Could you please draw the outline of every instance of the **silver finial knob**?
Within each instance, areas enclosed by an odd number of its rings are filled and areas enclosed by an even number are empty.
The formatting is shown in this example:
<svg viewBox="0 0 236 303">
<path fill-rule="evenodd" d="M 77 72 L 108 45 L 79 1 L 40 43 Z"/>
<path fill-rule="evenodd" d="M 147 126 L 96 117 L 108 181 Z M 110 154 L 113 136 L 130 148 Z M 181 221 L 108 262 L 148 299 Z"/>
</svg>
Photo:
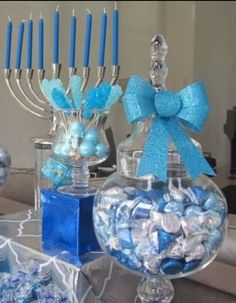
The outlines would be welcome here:
<svg viewBox="0 0 236 303">
<path fill-rule="evenodd" d="M 152 85 L 158 89 L 159 90 L 165 90 L 165 82 L 168 72 L 168 68 L 165 62 L 165 58 L 167 53 L 168 47 L 163 35 L 157 35 L 153 37 L 150 46 L 151 63 L 150 70 L 150 79 L 152 83 Z"/>
</svg>

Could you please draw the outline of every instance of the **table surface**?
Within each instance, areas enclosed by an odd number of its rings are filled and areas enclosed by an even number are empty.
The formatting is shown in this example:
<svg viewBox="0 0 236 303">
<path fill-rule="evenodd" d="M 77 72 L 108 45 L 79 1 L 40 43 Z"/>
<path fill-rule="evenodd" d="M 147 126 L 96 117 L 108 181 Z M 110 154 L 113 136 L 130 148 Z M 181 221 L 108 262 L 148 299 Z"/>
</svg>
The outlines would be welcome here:
<svg viewBox="0 0 236 303">
<path fill-rule="evenodd" d="M 137 303 L 140 302 L 137 296 L 136 290 L 140 277 L 122 268 L 115 263 L 107 256 L 101 253 L 96 252 L 88 254 L 81 260 L 77 257 L 71 255 L 67 252 L 43 247 L 41 236 L 41 212 L 30 209 L 26 212 L 17 213 L 0 217 L 0 275 L 3 270 L 2 265 L 6 268 L 6 262 L 11 274 L 20 270 L 29 271 L 36 265 L 46 278 L 51 281 L 67 294 L 69 303 L 94 303 L 109 302 L 116 303 L 133 302 Z M 127 281 L 129 281 L 129 285 L 127 287 Z"/>
<path fill-rule="evenodd" d="M 41 212 L 30 209 L 26 212 L 17 213 L 0 217 L 0 275 L 3 270 L 1 266 L 10 268 L 10 272 L 15 272 L 21 270 L 29 271 L 36 265 L 47 279 L 51 280 L 62 290 L 67 294 L 70 303 L 98 303 L 105 302 L 120 303 L 129 302 L 140 303 L 138 298 L 136 289 L 140 280 L 139 276 L 119 266 L 108 257 L 100 253 L 90 253 L 81 260 L 77 257 L 71 255 L 67 252 L 43 247 L 41 236 Z M 235 245 L 231 245 L 236 242 L 236 215 L 229 215 L 229 230 L 223 246 L 217 258 L 218 261 L 227 263 L 235 266 L 235 260 L 236 250 Z"/>
</svg>

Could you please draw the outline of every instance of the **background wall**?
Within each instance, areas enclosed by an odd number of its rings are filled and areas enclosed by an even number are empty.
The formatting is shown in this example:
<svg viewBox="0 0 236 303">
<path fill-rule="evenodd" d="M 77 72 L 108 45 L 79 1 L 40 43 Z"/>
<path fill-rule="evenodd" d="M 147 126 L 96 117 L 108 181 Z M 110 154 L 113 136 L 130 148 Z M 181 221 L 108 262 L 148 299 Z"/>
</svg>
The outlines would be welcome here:
<svg viewBox="0 0 236 303">
<path fill-rule="evenodd" d="M 213 156 L 217 159 L 218 168 L 228 171 L 230 162 L 230 143 L 223 131 L 223 126 L 226 121 L 226 114 L 227 110 L 235 106 L 236 88 L 235 81 L 236 57 L 236 41 L 235 37 L 236 29 L 236 2 L 224 1 L 167 1 L 164 11 L 166 17 L 164 19 L 164 32 L 169 45 L 168 62 L 169 69 L 168 86 L 171 89 L 177 90 L 192 81 L 204 80 L 207 88 L 212 110 L 208 120 L 201 134 L 192 136 L 201 142 L 204 151 L 212 152 Z"/>
<path fill-rule="evenodd" d="M 169 47 L 167 59 L 169 70 L 167 84 L 169 89 L 178 90 L 190 82 L 201 79 L 205 81 L 208 91 L 213 110 L 202 135 L 195 137 L 200 140 L 205 151 L 210 151 L 217 159 L 219 167 L 229 167 L 229 142 L 223 131 L 223 127 L 226 117 L 226 111 L 234 105 L 236 85 L 234 83 L 236 44 L 235 34 L 236 24 L 236 3 L 228 1 L 203 1 L 118 1 L 118 6 L 120 13 L 120 49 L 121 79 L 126 79 L 132 74 L 140 74 L 148 78 L 149 58 L 149 50 L 148 45 L 153 36 L 157 33 L 164 33 Z M 5 39 L 7 16 L 10 15 L 14 22 L 14 41 L 16 41 L 17 25 L 22 18 L 28 18 L 29 12 L 33 13 L 35 28 L 37 24 L 37 19 L 41 10 L 45 21 L 46 48 L 45 57 L 47 69 L 50 71 L 52 52 L 51 53 L 52 14 L 57 4 L 60 4 L 61 20 L 61 43 L 60 58 L 65 67 L 68 63 L 68 49 L 69 27 L 71 12 L 74 7 L 78 17 L 77 52 L 78 65 L 81 66 L 84 34 L 85 9 L 90 7 L 94 16 L 93 39 L 92 44 L 91 65 L 95 67 L 97 59 L 100 15 L 104 6 L 110 15 L 113 9 L 113 2 L 109 1 L 39 1 L 1 1 L 0 6 L 0 18 L 2 49 Z M 5 86 L 3 77 L 1 73 L 0 84 L 1 91 L 0 114 L 0 141 L 11 153 L 14 166 L 23 167 L 29 167 L 33 165 L 33 147 L 29 142 L 29 137 L 46 134 L 48 129 L 48 122 L 33 117 L 24 111 L 17 105 Z M 130 128 L 125 121 L 122 110 L 121 104 L 117 104 L 112 111 L 107 123 L 112 126 L 117 145 L 130 132 Z M 107 65 L 109 69 L 111 54 L 111 31 L 109 31 L 107 45 Z M 96 70 L 93 69 L 90 84 L 94 83 Z M 67 81 L 66 67 L 63 71 L 63 80 Z M 0 65 L 3 66 L 3 49 L 0 59 Z M 12 64 L 15 60 L 14 46 L 13 44 Z M 36 63 L 36 49 L 33 56 Z M 25 61 L 25 50 L 23 56 L 23 65 Z M 109 28 L 111 28 L 111 20 L 109 20 Z M 34 35 L 35 42 L 38 36 Z"/>
<path fill-rule="evenodd" d="M 212 151 L 216 158 L 220 167 L 228 169 L 230 156 L 230 143 L 223 131 L 223 126 L 226 121 L 226 111 L 236 105 L 236 90 L 235 79 L 236 61 L 236 41 L 235 37 L 236 31 L 236 2 L 224 1 L 214 2 L 214 6 L 209 0 L 205 2 L 197 2 L 196 11 L 195 42 L 194 67 L 194 79 L 203 79 L 208 89 L 209 98 L 212 105 L 212 112 L 204 130 L 199 137 L 205 149 Z"/>
</svg>

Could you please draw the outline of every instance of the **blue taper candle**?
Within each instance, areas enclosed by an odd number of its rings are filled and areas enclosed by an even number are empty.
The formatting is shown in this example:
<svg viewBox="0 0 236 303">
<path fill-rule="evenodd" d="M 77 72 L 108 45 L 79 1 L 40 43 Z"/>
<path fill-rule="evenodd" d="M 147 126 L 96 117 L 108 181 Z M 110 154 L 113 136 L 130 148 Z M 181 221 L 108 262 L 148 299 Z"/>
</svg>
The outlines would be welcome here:
<svg viewBox="0 0 236 303">
<path fill-rule="evenodd" d="M 69 63 L 69 67 L 74 68 L 75 66 L 75 58 L 76 40 L 76 17 L 73 10 L 71 19 L 71 23 L 70 40 L 70 48 Z"/>
<path fill-rule="evenodd" d="M 53 25 L 54 23 L 53 30 L 53 62 L 54 64 L 58 64 L 59 62 L 59 11 L 58 13 L 59 5 L 54 13 L 53 18 Z"/>
<path fill-rule="evenodd" d="M 40 17 L 38 23 L 38 69 L 44 69 L 44 21 L 41 14 L 40 13 Z"/>
<path fill-rule="evenodd" d="M 12 32 L 12 22 L 9 16 L 8 20 L 7 29 L 6 38 L 5 55 L 5 63 L 4 65 L 5 69 L 9 69 L 10 67 L 11 51 Z"/>
<path fill-rule="evenodd" d="M 106 41 L 107 23 L 107 15 L 105 10 L 105 8 L 101 18 L 100 35 L 100 42 L 99 53 L 98 62 L 98 66 L 104 66 L 105 56 Z"/>
<path fill-rule="evenodd" d="M 83 67 L 89 67 L 90 49 L 91 40 L 92 24 L 92 15 L 89 9 L 88 12 L 86 19 L 86 29 L 85 33 L 84 50 L 83 63 Z"/>
<path fill-rule="evenodd" d="M 112 64 L 114 65 L 118 65 L 118 55 L 119 31 L 119 15 L 118 10 L 115 4 L 115 8 L 113 12 L 113 23 L 112 40 Z"/>
<path fill-rule="evenodd" d="M 30 19 L 28 21 L 28 27 L 27 44 L 27 63 L 26 65 L 27 69 L 31 69 L 32 67 L 32 58 L 33 42 L 33 23 L 31 13 L 30 15 Z"/>
<path fill-rule="evenodd" d="M 16 69 L 20 69 L 21 65 L 22 50 L 23 46 L 24 27 L 24 21 L 21 21 L 20 26 L 19 24 L 18 36 L 17 45 L 16 56 L 16 60 L 15 67 Z"/>
</svg>

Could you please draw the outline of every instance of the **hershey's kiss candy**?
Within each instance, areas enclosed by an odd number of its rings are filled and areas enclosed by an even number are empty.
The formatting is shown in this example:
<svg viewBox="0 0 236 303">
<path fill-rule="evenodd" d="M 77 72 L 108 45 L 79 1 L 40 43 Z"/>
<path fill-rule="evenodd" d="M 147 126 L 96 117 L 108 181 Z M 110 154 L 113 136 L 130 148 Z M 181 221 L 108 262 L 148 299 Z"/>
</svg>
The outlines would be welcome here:
<svg viewBox="0 0 236 303">
<path fill-rule="evenodd" d="M 182 266 L 182 262 L 180 260 L 169 258 L 168 258 L 164 260 L 163 261 L 160 268 L 161 272 L 167 275 L 175 275 L 181 273 L 183 267 Z"/>
<path fill-rule="evenodd" d="M 206 227 L 200 225 L 198 220 L 185 217 L 184 216 L 181 220 L 181 225 L 185 236 L 188 237 L 189 237 L 197 235 L 208 234 L 208 231 Z"/>
<path fill-rule="evenodd" d="M 143 239 L 147 238 L 147 237 L 149 230 L 150 222 L 147 220 L 139 220 L 137 224 L 131 229 L 131 234 L 134 245 L 137 245 L 143 241 Z"/>
<path fill-rule="evenodd" d="M 206 249 L 205 249 L 204 245 L 201 244 L 195 248 L 186 258 L 186 261 L 189 262 L 193 260 L 202 260 L 206 254 Z"/>
<path fill-rule="evenodd" d="M 216 212 L 212 210 L 208 210 L 203 213 L 200 220 L 201 220 L 203 224 L 204 224 L 210 229 L 214 229 L 221 225 L 221 216 Z"/>
<path fill-rule="evenodd" d="M 177 233 L 179 230 L 181 226 L 181 223 L 179 217 L 174 214 L 164 214 L 162 217 L 161 222 L 161 226 L 163 230 L 169 233 Z"/>
<path fill-rule="evenodd" d="M 180 244 L 178 243 L 174 243 L 168 250 L 167 254 L 165 255 L 169 258 L 180 259 L 184 258 L 184 253 L 182 248 Z"/>
<path fill-rule="evenodd" d="M 131 249 L 133 248 L 133 244 L 130 231 L 129 229 L 120 229 L 117 231 L 117 235 L 119 242 L 119 243 L 123 250 L 124 249 Z"/>
<path fill-rule="evenodd" d="M 192 261 L 185 263 L 184 267 L 183 268 L 183 273 L 186 273 L 192 271 L 198 267 L 200 265 L 201 261 L 202 260 L 192 260 Z"/>
<path fill-rule="evenodd" d="M 161 221 L 163 214 L 155 210 L 152 210 L 150 214 L 151 221 L 152 221 L 154 226 L 158 228 L 161 228 Z"/>
<path fill-rule="evenodd" d="M 184 215 L 190 218 L 198 218 L 198 216 L 202 213 L 202 209 L 198 206 L 196 205 L 192 205 L 188 207 L 187 207 L 184 212 Z"/>
<path fill-rule="evenodd" d="M 185 194 L 177 188 L 175 187 L 173 187 L 170 192 L 170 196 L 176 201 L 181 202 L 185 199 Z"/>
<path fill-rule="evenodd" d="M 138 258 L 143 259 L 144 259 L 150 256 L 151 255 L 156 254 L 157 252 L 154 246 L 150 243 L 149 239 L 146 238 L 146 240 L 144 237 L 143 241 L 139 242 L 141 243 L 135 247 L 135 253 Z"/>
<path fill-rule="evenodd" d="M 149 255 L 150 256 L 144 258 L 144 263 L 143 263 L 145 268 L 151 273 L 157 274 L 159 270 L 160 265 L 162 260 L 162 256 L 158 254 L 153 254 Z"/>
<path fill-rule="evenodd" d="M 192 202 L 198 205 L 202 205 L 207 199 L 208 197 L 208 193 L 205 189 L 200 186 L 195 186 L 197 185 L 190 187 L 187 189 L 187 193 Z"/>
<path fill-rule="evenodd" d="M 140 199 L 139 202 L 137 199 L 137 203 L 135 207 L 132 212 L 132 217 L 135 219 L 148 219 L 150 216 L 150 211 L 152 207 L 152 203 L 149 201 L 144 199 Z"/>
<path fill-rule="evenodd" d="M 167 203 L 164 208 L 164 212 L 167 213 L 173 213 L 179 216 L 181 216 L 183 212 L 184 208 L 183 204 L 179 202 L 174 201 L 170 201 L 172 202 Z"/>
<path fill-rule="evenodd" d="M 159 232 L 158 230 L 158 250 L 160 254 L 163 251 L 168 249 L 172 244 L 175 239 L 176 238 L 174 234 L 168 233 L 164 231 L 160 230 Z"/>
<path fill-rule="evenodd" d="M 181 244 L 181 245 L 185 254 L 192 254 L 196 247 L 197 247 L 201 244 L 203 243 L 201 242 L 207 239 L 206 235 L 198 235 L 188 238 L 175 239 Z"/>
</svg>

